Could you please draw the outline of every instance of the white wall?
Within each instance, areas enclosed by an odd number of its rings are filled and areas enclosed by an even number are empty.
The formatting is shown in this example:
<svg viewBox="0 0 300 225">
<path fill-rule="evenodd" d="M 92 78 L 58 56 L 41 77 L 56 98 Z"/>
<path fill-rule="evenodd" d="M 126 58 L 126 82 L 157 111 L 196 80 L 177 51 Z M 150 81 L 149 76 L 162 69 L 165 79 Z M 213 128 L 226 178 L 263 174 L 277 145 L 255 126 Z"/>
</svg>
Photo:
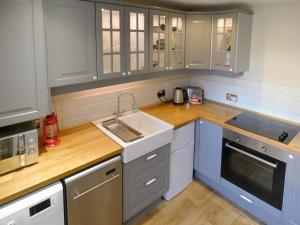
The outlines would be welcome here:
<svg viewBox="0 0 300 225">
<path fill-rule="evenodd" d="M 153 104 L 160 103 L 156 93 L 160 90 L 165 89 L 168 98 L 172 97 L 172 92 L 175 87 L 179 86 L 183 87 L 189 85 L 189 79 L 184 75 L 178 75 L 180 76 L 167 77 L 135 82 L 88 90 L 68 94 L 60 95 L 52 97 L 52 111 L 57 112 L 60 129 L 65 129 L 103 117 L 110 115 L 116 112 L 117 104 L 117 97 L 120 93 L 127 92 L 134 93 L 139 107 L 147 106 Z M 122 101 L 121 109 L 129 110 L 131 106 L 131 99 L 124 97 Z"/>
<path fill-rule="evenodd" d="M 225 93 L 229 92 L 238 94 L 238 102 L 236 106 L 268 114 L 290 120 L 300 122 L 300 24 L 300 2 L 292 3 L 257 5 L 252 8 L 254 13 L 253 20 L 253 26 L 251 48 L 250 70 L 240 77 L 234 78 L 230 78 L 215 76 L 195 76 L 191 79 L 190 84 L 197 85 L 204 87 L 206 97 L 210 99 L 229 104 L 233 104 L 225 100 Z"/>
</svg>

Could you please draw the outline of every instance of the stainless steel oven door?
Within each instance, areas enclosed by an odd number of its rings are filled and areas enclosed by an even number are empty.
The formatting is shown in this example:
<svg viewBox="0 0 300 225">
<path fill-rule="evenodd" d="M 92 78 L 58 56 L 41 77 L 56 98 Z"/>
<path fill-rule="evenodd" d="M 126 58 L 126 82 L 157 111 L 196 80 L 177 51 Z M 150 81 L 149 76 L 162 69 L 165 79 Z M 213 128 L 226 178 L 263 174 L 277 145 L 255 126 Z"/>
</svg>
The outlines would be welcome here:
<svg viewBox="0 0 300 225">
<path fill-rule="evenodd" d="M 282 209 L 283 194 L 286 165 L 285 163 L 281 161 L 236 143 L 224 138 L 223 141 L 222 164 L 221 176 L 225 179 L 261 199 L 276 208 L 280 210 Z"/>
</svg>

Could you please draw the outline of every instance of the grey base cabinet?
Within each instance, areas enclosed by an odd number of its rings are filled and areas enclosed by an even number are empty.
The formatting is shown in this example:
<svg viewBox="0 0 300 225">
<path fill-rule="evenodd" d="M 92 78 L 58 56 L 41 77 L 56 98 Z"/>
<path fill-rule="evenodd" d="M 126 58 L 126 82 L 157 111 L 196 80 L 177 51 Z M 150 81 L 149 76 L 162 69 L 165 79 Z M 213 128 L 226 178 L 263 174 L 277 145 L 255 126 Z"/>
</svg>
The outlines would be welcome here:
<svg viewBox="0 0 300 225">
<path fill-rule="evenodd" d="M 49 113 L 49 94 L 47 84 L 47 75 L 45 45 L 44 14 L 42 0 L 1 0 L 0 3 L 0 60 L 0 127 L 30 120 L 42 117 Z"/>
<path fill-rule="evenodd" d="M 164 193 L 168 191 L 169 183 L 170 150 L 170 144 L 158 149 L 127 164 L 123 164 L 123 221 L 124 223 L 131 219 L 140 212 L 144 209 L 151 205 L 152 203 L 161 198 Z"/>
<path fill-rule="evenodd" d="M 195 138 L 195 149 L 194 166 L 194 170 L 201 174 L 218 183 L 220 182 L 221 160 L 222 148 L 223 128 L 221 127 L 203 120 L 196 121 Z"/>
<path fill-rule="evenodd" d="M 283 215 L 283 224 L 288 225 L 300 225 L 300 204 L 300 178 L 299 174 L 300 168 L 300 155 L 298 154 L 290 154 L 289 156 L 288 154 L 287 167 L 286 174 L 285 189 L 284 194 Z"/>
</svg>

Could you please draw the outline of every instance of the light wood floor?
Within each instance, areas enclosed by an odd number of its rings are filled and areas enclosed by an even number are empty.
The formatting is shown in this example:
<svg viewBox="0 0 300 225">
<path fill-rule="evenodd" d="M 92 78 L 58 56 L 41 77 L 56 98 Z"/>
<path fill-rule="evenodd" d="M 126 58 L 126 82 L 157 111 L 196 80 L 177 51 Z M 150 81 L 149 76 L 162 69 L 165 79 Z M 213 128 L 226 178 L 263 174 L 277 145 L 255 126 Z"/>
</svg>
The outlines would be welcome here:
<svg viewBox="0 0 300 225">
<path fill-rule="evenodd" d="M 194 180 L 193 183 L 185 190 L 174 198 L 168 201 L 164 201 L 136 221 L 133 225 L 256 225 L 261 224 L 244 212 L 233 205 L 228 201 L 224 199 L 209 188 Z"/>
</svg>

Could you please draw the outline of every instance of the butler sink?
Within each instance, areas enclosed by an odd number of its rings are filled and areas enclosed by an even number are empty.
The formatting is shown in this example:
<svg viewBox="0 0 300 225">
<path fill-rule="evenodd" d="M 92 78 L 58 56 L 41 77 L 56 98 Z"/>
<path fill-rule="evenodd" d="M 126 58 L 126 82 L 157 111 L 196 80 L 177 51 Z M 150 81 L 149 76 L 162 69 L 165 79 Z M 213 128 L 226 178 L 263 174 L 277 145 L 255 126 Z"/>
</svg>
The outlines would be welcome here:
<svg viewBox="0 0 300 225">
<path fill-rule="evenodd" d="M 123 163 L 127 163 L 163 146 L 171 142 L 173 135 L 174 126 L 173 126 L 150 115 L 144 112 L 138 111 L 139 112 L 129 113 L 116 119 L 116 117 L 112 117 L 95 121 L 92 121 L 94 125 L 123 147 L 122 157 Z"/>
</svg>

